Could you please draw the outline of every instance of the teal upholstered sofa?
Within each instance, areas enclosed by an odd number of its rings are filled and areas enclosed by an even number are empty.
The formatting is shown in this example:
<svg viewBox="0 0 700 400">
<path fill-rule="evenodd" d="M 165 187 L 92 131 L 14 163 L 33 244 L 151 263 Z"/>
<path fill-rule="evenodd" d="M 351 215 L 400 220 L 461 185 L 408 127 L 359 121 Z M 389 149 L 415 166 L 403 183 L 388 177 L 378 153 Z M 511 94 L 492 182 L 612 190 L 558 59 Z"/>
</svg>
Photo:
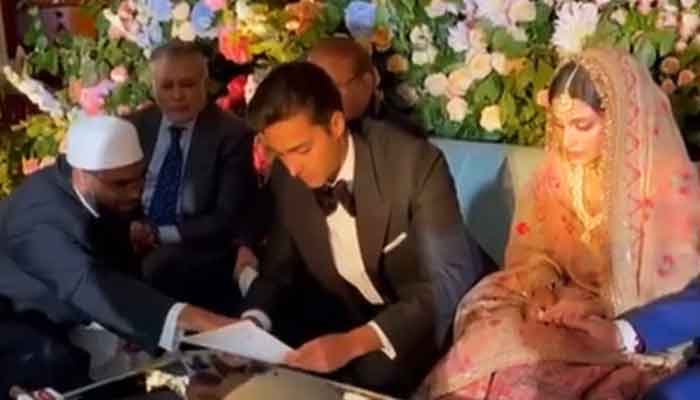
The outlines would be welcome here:
<svg viewBox="0 0 700 400">
<path fill-rule="evenodd" d="M 528 180 L 543 157 L 544 151 L 539 148 L 525 147 L 497 144 L 460 141 L 441 139 L 431 139 L 444 153 L 457 187 L 458 196 L 463 217 L 471 235 L 493 259 L 499 267 L 502 263 L 513 211 L 515 194 Z"/>
</svg>

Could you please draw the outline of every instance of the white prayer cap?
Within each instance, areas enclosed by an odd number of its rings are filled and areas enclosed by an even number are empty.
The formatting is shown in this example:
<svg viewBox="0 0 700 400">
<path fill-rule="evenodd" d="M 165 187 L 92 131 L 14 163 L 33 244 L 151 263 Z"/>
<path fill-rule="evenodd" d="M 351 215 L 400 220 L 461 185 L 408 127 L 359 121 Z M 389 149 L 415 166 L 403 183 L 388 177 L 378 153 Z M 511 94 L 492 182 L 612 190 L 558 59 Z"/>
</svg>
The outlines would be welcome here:
<svg viewBox="0 0 700 400">
<path fill-rule="evenodd" d="M 72 123 L 68 132 L 67 141 L 67 161 L 72 167 L 87 170 L 96 171 L 124 167 L 135 163 L 143 159 L 143 154 L 136 129 L 131 122 L 116 117 L 100 115 L 96 116 L 80 115 Z"/>
</svg>

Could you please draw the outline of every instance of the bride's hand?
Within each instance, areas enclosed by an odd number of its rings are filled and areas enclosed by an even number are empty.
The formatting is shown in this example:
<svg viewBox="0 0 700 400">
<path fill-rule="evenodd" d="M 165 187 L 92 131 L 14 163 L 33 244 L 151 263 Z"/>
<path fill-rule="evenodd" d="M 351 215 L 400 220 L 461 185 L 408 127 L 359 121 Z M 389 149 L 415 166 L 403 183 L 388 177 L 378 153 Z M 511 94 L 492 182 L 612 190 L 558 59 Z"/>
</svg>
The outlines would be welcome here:
<svg viewBox="0 0 700 400">
<path fill-rule="evenodd" d="M 584 298 L 562 297 L 553 305 L 540 314 L 540 321 L 562 325 L 568 319 L 584 319 L 592 316 L 605 317 L 605 309 L 597 299 L 593 298 Z"/>
<path fill-rule="evenodd" d="M 525 319 L 535 321 L 541 320 L 541 315 L 557 303 L 557 299 L 552 289 L 548 287 L 545 287 L 534 290 L 528 301 L 525 312 Z"/>
</svg>

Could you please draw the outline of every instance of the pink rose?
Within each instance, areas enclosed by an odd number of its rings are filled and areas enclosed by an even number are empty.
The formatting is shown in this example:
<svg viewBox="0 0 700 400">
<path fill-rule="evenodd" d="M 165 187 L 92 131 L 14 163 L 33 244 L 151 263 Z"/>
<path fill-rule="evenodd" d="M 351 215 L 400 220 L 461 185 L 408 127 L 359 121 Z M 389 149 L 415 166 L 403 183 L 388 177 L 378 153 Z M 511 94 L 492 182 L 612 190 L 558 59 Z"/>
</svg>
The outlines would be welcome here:
<svg viewBox="0 0 700 400">
<path fill-rule="evenodd" d="M 135 7 L 127 1 L 123 1 L 119 6 L 117 14 L 120 18 L 125 19 L 131 19 L 133 18 L 133 14 L 135 10 Z"/>
<path fill-rule="evenodd" d="M 217 105 L 224 110 L 230 110 L 241 104 L 245 99 L 245 90 L 247 79 L 247 75 L 239 75 L 230 81 L 227 87 L 227 94 L 217 99 Z"/>
<path fill-rule="evenodd" d="M 244 101 L 245 97 L 245 90 L 247 79 L 247 75 L 239 75 L 230 81 L 227 87 L 229 97 L 233 100 L 236 105 Z"/>
<path fill-rule="evenodd" d="M 227 27 L 220 30 L 219 37 L 219 50 L 225 58 L 238 64 L 245 64 L 252 61 L 252 55 L 250 51 L 250 41 L 249 37 L 236 35 L 231 27 Z"/>
<path fill-rule="evenodd" d="M 216 11 L 220 10 L 226 6 L 226 0 L 204 0 L 204 2 L 211 10 Z"/>
<path fill-rule="evenodd" d="M 125 83 L 129 76 L 128 71 L 125 66 L 121 65 L 116 67 L 111 71 L 110 76 L 110 77 L 114 82 L 119 83 Z"/>
<path fill-rule="evenodd" d="M 124 37 L 125 35 L 123 30 L 114 26 L 110 26 L 110 27 L 108 31 L 108 35 L 109 39 L 114 40 L 118 40 Z"/>
<path fill-rule="evenodd" d="M 114 82 L 108 80 L 104 80 L 93 87 L 87 87 L 82 89 L 79 102 L 82 108 L 90 115 L 96 115 L 104 112 L 104 99 L 115 86 Z"/>
</svg>

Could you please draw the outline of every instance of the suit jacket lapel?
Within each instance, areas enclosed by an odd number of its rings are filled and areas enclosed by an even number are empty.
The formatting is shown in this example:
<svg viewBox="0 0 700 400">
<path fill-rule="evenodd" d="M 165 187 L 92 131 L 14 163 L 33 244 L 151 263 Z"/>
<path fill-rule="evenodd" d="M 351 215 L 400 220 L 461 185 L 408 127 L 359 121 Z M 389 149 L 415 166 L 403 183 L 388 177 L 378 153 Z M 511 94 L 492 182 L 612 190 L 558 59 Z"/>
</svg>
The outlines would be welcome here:
<svg viewBox="0 0 700 400">
<path fill-rule="evenodd" d="M 144 156 L 146 160 L 151 160 L 159 134 L 162 115 L 158 108 L 154 106 L 153 112 L 144 117 L 144 127 L 140 130 L 141 138 L 141 143 L 143 147 Z"/>
<path fill-rule="evenodd" d="M 373 157 L 369 142 L 360 135 L 353 135 L 356 155 L 354 181 L 353 185 L 357 211 L 356 222 L 359 242 L 364 264 L 375 285 L 381 290 L 382 285 L 378 278 L 379 261 L 385 239 L 388 222 L 390 215 L 390 204 L 382 194 L 379 184 L 376 161 Z"/>
<path fill-rule="evenodd" d="M 283 191 L 284 195 L 281 200 L 288 204 L 293 204 L 295 212 L 287 212 L 288 228 L 297 241 L 299 250 L 308 268 L 320 283 L 330 291 L 339 295 L 355 318 L 359 318 L 364 314 L 358 307 L 358 294 L 341 276 L 334 261 L 330 244 L 328 227 L 325 216 L 318 205 L 312 191 L 299 181 L 290 177 L 285 171 L 286 187 Z M 278 168 L 283 168 L 280 164 L 276 164 Z"/>
<path fill-rule="evenodd" d="M 208 106 L 198 116 L 192 131 L 192 136 L 186 163 L 183 182 L 183 190 L 182 209 L 185 214 L 193 213 L 197 209 L 197 205 L 205 201 L 201 198 L 206 192 L 207 188 L 200 187 L 210 180 L 205 174 L 214 167 L 207 166 L 216 155 L 216 146 L 211 144 L 215 139 L 213 123 L 216 117 Z"/>
</svg>

